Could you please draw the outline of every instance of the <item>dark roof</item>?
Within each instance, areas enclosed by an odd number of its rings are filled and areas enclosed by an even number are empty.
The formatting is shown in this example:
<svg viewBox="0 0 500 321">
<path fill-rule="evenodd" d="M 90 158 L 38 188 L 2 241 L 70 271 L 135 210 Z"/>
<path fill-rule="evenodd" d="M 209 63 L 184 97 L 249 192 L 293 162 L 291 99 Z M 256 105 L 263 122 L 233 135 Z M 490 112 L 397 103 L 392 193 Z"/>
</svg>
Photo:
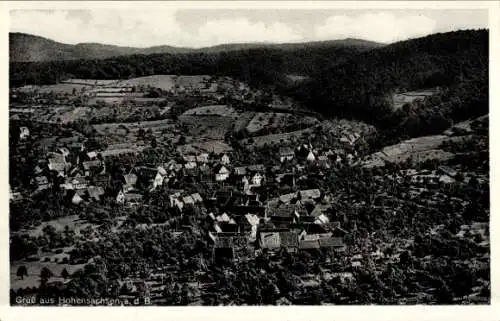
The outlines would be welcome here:
<svg viewBox="0 0 500 321">
<path fill-rule="evenodd" d="M 215 248 L 231 248 L 234 246 L 234 242 L 232 237 L 217 237 L 217 238 L 215 241 Z"/>
<path fill-rule="evenodd" d="M 297 232 L 285 231 L 283 232 L 279 232 L 281 244 L 281 246 L 286 248 L 291 247 L 298 247 L 299 243 L 299 238 Z"/>
<path fill-rule="evenodd" d="M 276 208 L 272 209 L 270 215 L 270 216 L 275 217 L 282 217 L 284 218 L 293 216 L 295 211 L 297 208 L 298 207 L 294 204 L 286 204 Z"/>
<path fill-rule="evenodd" d="M 279 152 L 281 156 L 282 155 L 294 155 L 295 153 L 294 149 L 293 149 L 289 147 L 281 147 Z"/>
<path fill-rule="evenodd" d="M 319 249 L 320 247 L 319 241 L 317 240 L 301 240 L 299 243 L 299 248 L 302 249 Z"/>
<path fill-rule="evenodd" d="M 248 171 L 254 172 L 259 171 L 263 171 L 265 170 L 265 166 L 262 164 L 258 164 L 254 165 L 251 165 L 247 167 Z"/>
<path fill-rule="evenodd" d="M 340 247 L 344 246 L 344 243 L 342 238 L 336 237 L 331 237 L 329 238 L 320 238 L 319 241 L 320 247 Z"/>
</svg>

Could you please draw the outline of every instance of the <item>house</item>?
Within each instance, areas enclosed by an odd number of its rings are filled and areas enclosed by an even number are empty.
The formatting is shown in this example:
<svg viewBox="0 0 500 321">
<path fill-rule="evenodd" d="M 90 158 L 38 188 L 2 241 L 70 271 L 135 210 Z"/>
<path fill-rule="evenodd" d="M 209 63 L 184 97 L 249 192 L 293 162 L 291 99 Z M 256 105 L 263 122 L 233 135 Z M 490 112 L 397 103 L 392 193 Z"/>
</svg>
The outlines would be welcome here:
<svg viewBox="0 0 500 321">
<path fill-rule="evenodd" d="M 295 152 L 292 148 L 288 147 L 281 147 L 279 151 L 280 157 L 280 162 L 282 162 L 282 163 L 287 160 L 293 160 L 294 156 L 295 156 Z"/>
<path fill-rule="evenodd" d="M 221 158 L 221 164 L 226 165 L 230 164 L 230 160 L 228 155 L 227 154 L 223 154 L 223 156 Z"/>
<path fill-rule="evenodd" d="M 72 203 L 76 205 L 81 204 L 79 203 L 83 202 L 83 198 L 80 196 L 83 194 L 76 192 L 75 192 L 71 200 Z"/>
<path fill-rule="evenodd" d="M 87 192 L 90 198 L 96 201 L 99 201 L 101 196 L 104 195 L 105 192 L 103 188 L 99 186 L 98 187 L 94 186 L 92 186 L 87 188 Z"/>
<path fill-rule="evenodd" d="M 230 172 L 225 166 L 221 165 L 216 167 L 216 172 L 215 170 L 216 176 L 216 181 L 225 181 L 229 176 Z"/>
<path fill-rule="evenodd" d="M 319 189 L 311 189 L 307 190 L 302 190 L 298 192 L 298 194 L 301 200 L 316 200 L 320 198 L 321 197 L 321 193 Z"/>
<path fill-rule="evenodd" d="M 314 223 L 320 225 L 328 224 L 329 222 L 329 221 L 328 217 L 324 214 L 320 214 L 319 216 L 315 217 Z"/>
<path fill-rule="evenodd" d="M 196 166 L 196 156 L 192 155 L 184 155 L 183 158 L 184 162 L 187 163 L 194 163 Z"/>
<path fill-rule="evenodd" d="M 310 216 L 315 218 L 321 216 L 319 215 L 323 215 L 330 207 L 330 204 L 317 204 L 310 214 Z"/>
<path fill-rule="evenodd" d="M 233 238 L 231 237 L 223 237 L 219 236 L 215 238 L 214 250 L 213 254 L 215 258 L 226 257 L 224 258 L 234 259 L 235 255 Z"/>
<path fill-rule="evenodd" d="M 258 172 L 256 173 L 255 173 L 251 180 L 252 184 L 253 185 L 257 186 L 261 186 L 262 182 L 262 181 L 264 178 L 265 177 Z"/>
<path fill-rule="evenodd" d="M 127 174 L 123 175 L 123 189 L 127 192 L 134 189 L 137 182 L 137 175 L 130 173 L 131 174 Z"/>
<path fill-rule="evenodd" d="M 329 169 L 330 167 L 330 162 L 327 156 L 325 155 L 320 155 L 322 156 L 318 156 L 317 161 L 318 166 L 324 169 Z"/>
<path fill-rule="evenodd" d="M 68 149 L 69 148 L 63 147 L 62 147 L 58 149 L 62 156 L 65 158 L 70 155 L 70 153 Z"/>
<path fill-rule="evenodd" d="M 199 193 L 193 193 L 195 194 L 191 194 L 191 196 L 195 203 L 202 203 L 203 201 L 203 199 Z"/>
<path fill-rule="evenodd" d="M 28 128 L 26 127 L 20 127 L 19 139 L 21 140 L 25 140 L 30 136 L 30 132 Z"/>
<path fill-rule="evenodd" d="M 447 166 L 439 166 L 438 170 L 445 175 L 450 176 L 448 177 L 455 178 L 457 176 L 458 172 L 455 170 Z"/>
<path fill-rule="evenodd" d="M 196 156 L 196 162 L 199 163 L 208 163 L 209 159 L 209 154 L 205 153 L 203 153 Z"/>
<path fill-rule="evenodd" d="M 279 234 L 280 242 L 280 246 L 286 249 L 290 252 L 294 252 L 298 250 L 299 244 L 299 235 L 297 232 L 291 231 L 280 231 Z"/>
<path fill-rule="evenodd" d="M 292 200 L 296 198 L 297 197 L 297 193 L 287 193 L 289 194 L 280 195 L 279 197 L 279 201 L 285 204 L 288 204 L 292 202 Z"/>
<path fill-rule="evenodd" d="M 184 205 L 193 205 L 195 204 L 194 199 L 190 196 L 186 196 L 182 198 L 182 201 Z"/>
<path fill-rule="evenodd" d="M 260 222 L 260 218 L 257 215 L 253 214 L 247 214 L 243 217 L 245 218 L 240 221 L 240 226 L 241 230 L 246 231 L 250 231 L 250 237 L 251 241 L 256 239 L 257 231 L 258 226 Z"/>
<path fill-rule="evenodd" d="M 140 203 L 141 202 L 143 197 L 141 194 L 133 193 L 127 193 L 124 195 L 124 199 L 125 203 L 132 205 L 136 205 Z"/>
<path fill-rule="evenodd" d="M 98 153 L 95 151 L 91 151 L 86 154 L 89 160 L 93 160 L 97 159 Z"/>
<path fill-rule="evenodd" d="M 138 176 L 138 180 L 142 182 L 145 185 L 147 185 L 147 188 L 151 191 L 155 190 L 158 186 L 162 186 L 163 184 L 164 178 L 162 174 L 161 176 L 160 170 L 157 168 L 153 168 L 142 166 L 135 169 L 136 171 Z"/>
<path fill-rule="evenodd" d="M 80 190 L 87 189 L 88 185 L 88 181 L 85 178 L 81 177 L 75 177 L 66 181 L 67 183 L 71 183 L 75 190 Z"/>
<path fill-rule="evenodd" d="M 247 168 L 243 166 L 239 167 L 236 167 L 232 170 L 234 170 L 234 175 L 239 176 L 245 176 L 247 173 Z"/>
<path fill-rule="evenodd" d="M 284 204 L 279 207 L 275 208 L 269 210 L 269 214 L 268 215 L 271 219 L 272 221 L 287 222 L 291 223 L 299 220 L 301 212 L 300 207 L 294 204 Z"/>
<path fill-rule="evenodd" d="M 189 170 L 190 169 L 195 169 L 197 167 L 197 163 L 195 162 L 188 162 L 184 164 L 184 168 Z"/>
<path fill-rule="evenodd" d="M 268 249 L 272 250 L 279 249 L 281 244 L 279 232 L 275 231 L 273 232 L 261 232 L 259 235 L 259 246 L 264 249 Z"/>
<path fill-rule="evenodd" d="M 313 152 L 312 151 L 308 151 L 310 152 L 307 155 L 306 160 L 309 162 L 313 162 L 317 159 L 316 158 Z"/>
<path fill-rule="evenodd" d="M 35 182 L 39 190 L 40 189 L 46 189 L 50 187 L 51 185 L 49 182 L 47 177 L 45 176 L 37 176 L 39 177 L 35 177 Z"/>
<path fill-rule="evenodd" d="M 257 164 L 255 165 L 251 165 L 247 167 L 247 171 L 251 172 L 252 173 L 258 173 L 256 172 L 264 173 L 266 169 L 264 165 L 262 164 Z"/>
<path fill-rule="evenodd" d="M 110 176 L 108 174 L 104 173 L 100 174 L 98 174 L 93 177 L 92 180 L 95 186 L 102 187 L 104 188 L 108 186 L 110 180 Z"/>
<path fill-rule="evenodd" d="M 101 166 L 102 164 L 100 160 L 93 160 L 91 161 L 84 161 L 82 164 L 84 170 L 85 176 L 90 176 L 93 170 L 95 172 L 100 171 Z"/>
<path fill-rule="evenodd" d="M 302 250 L 312 250 L 319 249 L 320 247 L 320 245 L 319 240 L 300 240 L 299 243 L 299 249 Z"/>
</svg>

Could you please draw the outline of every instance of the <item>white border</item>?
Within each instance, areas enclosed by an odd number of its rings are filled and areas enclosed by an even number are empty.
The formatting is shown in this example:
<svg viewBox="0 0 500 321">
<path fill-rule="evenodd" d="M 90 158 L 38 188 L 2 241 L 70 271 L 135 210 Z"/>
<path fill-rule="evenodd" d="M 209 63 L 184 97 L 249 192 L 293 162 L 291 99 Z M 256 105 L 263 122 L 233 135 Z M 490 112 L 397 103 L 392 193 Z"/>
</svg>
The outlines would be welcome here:
<svg viewBox="0 0 500 321">
<path fill-rule="evenodd" d="M 493 107 L 498 105 L 500 95 L 494 90 L 490 90 L 490 115 L 491 199 L 491 255 L 492 287 L 491 306 L 449 306 L 445 307 L 423 306 L 388 307 L 379 306 L 275 307 L 186 307 L 98 308 L 12 308 L 8 306 L 9 286 L 8 231 L 8 148 L 8 48 L 8 9 L 46 9 L 121 8 L 140 9 L 165 7 L 206 9 L 223 8 L 246 9 L 388 9 L 488 9 L 490 29 L 490 88 L 500 88 L 500 73 L 498 61 L 500 54 L 499 42 L 500 38 L 500 1 L 365 1 L 353 2 L 337 1 L 333 2 L 319 1 L 302 2 L 297 1 L 219 2 L 212 1 L 194 2 L 190 1 L 174 2 L 87 2 L 83 1 L 71 2 L 56 1 L 50 2 L 0 2 L 1 57 L 0 96 L 2 100 L 0 111 L 1 148 L 2 152 L 0 156 L 2 167 L 0 179 L 5 183 L 0 185 L 0 203 L 3 207 L 3 212 L 0 218 L 1 239 L 0 254 L 3 258 L 0 264 L 0 320 L 60 320 L 119 319 L 123 321 L 142 318 L 150 320 L 194 320 L 198 319 L 223 321 L 266 320 L 329 320 L 334 319 L 373 320 L 468 320 L 500 320 L 500 315 L 498 307 L 500 296 L 497 285 L 500 284 L 497 261 L 500 237 L 494 228 L 497 224 L 496 211 L 500 205 L 494 195 L 500 195 L 497 180 L 499 172 L 497 167 L 499 151 L 498 140 L 494 139 L 500 136 L 500 128 L 496 125 L 498 111 Z"/>
</svg>

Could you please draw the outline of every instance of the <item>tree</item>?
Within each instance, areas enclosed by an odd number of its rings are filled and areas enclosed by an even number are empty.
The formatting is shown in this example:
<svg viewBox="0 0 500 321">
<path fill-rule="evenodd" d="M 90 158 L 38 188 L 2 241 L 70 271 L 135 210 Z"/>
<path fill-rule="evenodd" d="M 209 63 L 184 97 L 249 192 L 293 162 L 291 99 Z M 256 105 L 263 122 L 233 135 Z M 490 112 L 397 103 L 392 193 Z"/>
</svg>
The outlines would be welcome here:
<svg viewBox="0 0 500 321">
<path fill-rule="evenodd" d="M 23 276 L 28 276 L 28 272 L 26 266 L 23 265 L 21 266 L 17 269 L 17 273 L 16 273 L 19 278 L 22 279 L 25 277 Z"/>
<path fill-rule="evenodd" d="M 41 270 L 40 275 L 41 279 L 44 280 L 48 280 L 51 276 L 52 278 L 53 274 L 51 270 L 46 267 L 45 267 Z"/>
<path fill-rule="evenodd" d="M 66 268 L 64 268 L 61 273 L 61 277 L 64 277 L 62 278 L 67 279 L 70 275 Z"/>
</svg>

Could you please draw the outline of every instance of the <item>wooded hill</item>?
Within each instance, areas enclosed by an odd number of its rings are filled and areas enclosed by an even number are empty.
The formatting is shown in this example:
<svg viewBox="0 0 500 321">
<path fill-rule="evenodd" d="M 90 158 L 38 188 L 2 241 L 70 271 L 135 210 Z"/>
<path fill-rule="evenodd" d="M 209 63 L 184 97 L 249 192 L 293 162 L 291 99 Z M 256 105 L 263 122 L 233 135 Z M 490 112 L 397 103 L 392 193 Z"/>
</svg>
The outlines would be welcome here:
<svg viewBox="0 0 500 321">
<path fill-rule="evenodd" d="M 103 59 L 39 62 L 10 62 L 10 86 L 55 83 L 65 78 L 120 79 L 159 74 L 183 74 L 187 75 L 204 74 L 233 77 L 258 88 L 270 88 L 293 97 L 310 109 L 331 117 L 351 118 L 366 121 L 402 135 L 415 136 L 443 130 L 452 122 L 488 113 L 488 30 L 468 30 L 436 34 L 421 38 L 404 41 L 381 47 L 377 44 L 354 40 L 350 40 L 294 45 L 269 46 L 229 51 L 170 54 L 134 55 Z M 391 95 L 398 92 L 439 86 L 438 94 L 395 111 L 391 101 Z M 308 82 L 291 83 L 286 74 L 309 76 Z"/>
<path fill-rule="evenodd" d="M 50 61 L 88 59 L 103 59 L 112 57 L 139 54 L 145 55 L 156 54 L 216 53 L 230 51 L 245 50 L 261 48 L 289 50 L 295 50 L 307 47 L 317 49 L 322 49 L 334 47 L 354 47 L 362 49 L 369 49 L 383 46 L 383 44 L 374 42 L 351 38 L 339 40 L 310 42 L 306 43 L 239 43 L 225 44 L 207 47 L 198 48 L 178 47 L 165 45 L 148 47 L 144 48 L 119 46 L 97 43 L 81 43 L 74 45 L 57 42 L 43 37 L 21 33 L 9 33 L 9 58 L 11 62 L 33 62 Z"/>
</svg>

